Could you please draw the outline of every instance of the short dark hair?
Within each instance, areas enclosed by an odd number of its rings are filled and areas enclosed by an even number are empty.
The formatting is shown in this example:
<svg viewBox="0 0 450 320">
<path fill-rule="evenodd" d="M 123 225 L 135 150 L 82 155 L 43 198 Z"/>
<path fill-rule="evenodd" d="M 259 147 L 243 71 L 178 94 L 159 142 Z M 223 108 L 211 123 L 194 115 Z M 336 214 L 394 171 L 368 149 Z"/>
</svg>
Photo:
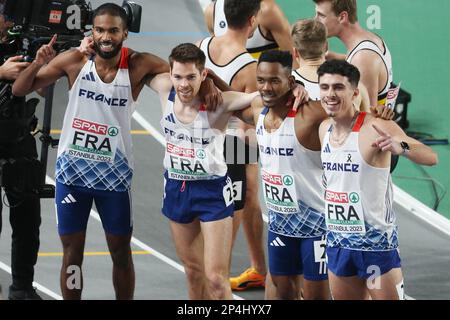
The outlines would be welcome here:
<svg viewBox="0 0 450 320">
<path fill-rule="evenodd" d="M 360 73 L 357 67 L 351 64 L 344 60 L 329 60 L 322 64 L 319 68 L 317 72 L 319 79 L 325 74 L 337 74 L 346 77 L 352 86 L 357 87 L 360 79 Z"/>
<path fill-rule="evenodd" d="M 224 0 L 224 11 L 227 22 L 229 28 L 234 29 L 240 29 L 244 27 L 248 19 L 253 16 L 257 14 L 260 9 L 260 4 L 261 0 Z"/>
<path fill-rule="evenodd" d="M 92 24 L 97 16 L 105 15 L 105 14 L 116 17 L 120 17 L 122 19 L 123 23 L 125 29 L 128 29 L 128 17 L 124 9 L 120 6 L 114 3 L 106 3 L 99 6 L 99 7 L 95 9 L 92 18 Z"/>
<path fill-rule="evenodd" d="M 174 61 L 181 63 L 195 63 L 198 70 L 202 71 L 205 66 L 206 57 L 202 50 L 195 45 L 191 43 L 182 43 L 174 48 L 171 53 L 169 57 L 169 64 L 172 69 Z"/>
<path fill-rule="evenodd" d="M 292 67 L 293 59 L 291 53 L 288 51 L 274 50 L 270 50 L 262 53 L 258 61 L 258 66 L 261 62 L 278 63 L 280 64 L 291 73 L 292 71 Z"/>
</svg>

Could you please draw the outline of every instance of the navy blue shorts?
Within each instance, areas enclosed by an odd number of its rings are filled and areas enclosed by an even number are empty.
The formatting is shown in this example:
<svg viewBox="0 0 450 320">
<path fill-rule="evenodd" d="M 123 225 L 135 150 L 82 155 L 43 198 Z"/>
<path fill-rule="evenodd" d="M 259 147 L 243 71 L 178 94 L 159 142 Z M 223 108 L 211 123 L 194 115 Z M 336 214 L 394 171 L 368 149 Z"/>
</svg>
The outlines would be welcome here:
<svg viewBox="0 0 450 320">
<path fill-rule="evenodd" d="M 316 281 L 326 280 L 328 279 L 325 255 L 325 236 L 309 238 L 288 237 L 269 231 L 268 236 L 269 269 L 271 274 L 277 276 L 303 275 L 305 280 Z"/>
<path fill-rule="evenodd" d="M 56 203 L 58 234 L 65 235 L 83 231 L 86 231 L 89 215 L 94 201 L 104 229 L 108 234 L 117 235 L 127 235 L 131 233 L 133 228 L 131 201 L 131 191 L 122 192 L 108 191 L 102 191 L 89 188 L 70 186 L 57 182 L 55 199 Z"/>
<path fill-rule="evenodd" d="M 233 200 L 233 193 L 231 179 L 227 176 L 212 180 L 186 181 L 171 179 L 167 177 L 167 171 L 164 174 L 164 193 L 162 213 L 171 220 L 176 222 L 185 224 L 190 223 L 197 219 L 203 222 L 216 221 L 233 216 L 234 209 Z"/>
<path fill-rule="evenodd" d="M 397 249 L 386 251 L 365 251 L 353 250 L 342 248 L 328 247 L 326 248 L 328 266 L 329 270 L 338 276 L 346 277 L 353 276 L 357 276 L 363 279 L 367 279 L 372 276 L 377 272 L 381 275 L 388 272 L 392 269 L 401 267 L 401 262 L 398 251 Z"/>
</svg>

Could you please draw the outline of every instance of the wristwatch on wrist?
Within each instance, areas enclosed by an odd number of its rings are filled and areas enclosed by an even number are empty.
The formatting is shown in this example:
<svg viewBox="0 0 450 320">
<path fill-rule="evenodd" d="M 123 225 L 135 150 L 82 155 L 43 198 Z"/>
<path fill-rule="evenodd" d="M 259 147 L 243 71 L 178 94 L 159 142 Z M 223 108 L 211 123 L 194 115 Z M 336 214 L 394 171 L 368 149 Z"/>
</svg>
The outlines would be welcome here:
<svg viewBox="0 0 450 320">
<path fill-rule="evenodd" d="M 400 146 L 401 146 L 403 150 L 402 155 L 408 155 L 410 151 L 410 147 L 408 143 L 404 141 L 402 141 L 400 142 Z"/>
</svg>

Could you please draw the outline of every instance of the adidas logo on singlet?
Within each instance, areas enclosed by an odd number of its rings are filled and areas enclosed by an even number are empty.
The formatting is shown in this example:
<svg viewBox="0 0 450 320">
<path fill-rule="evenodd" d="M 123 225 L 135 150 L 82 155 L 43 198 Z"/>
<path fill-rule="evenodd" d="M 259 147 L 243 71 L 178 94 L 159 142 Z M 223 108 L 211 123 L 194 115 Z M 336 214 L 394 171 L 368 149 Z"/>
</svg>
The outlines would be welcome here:
<svg viewBox="0 0 450 320">
<path fill-rule="evenodd" d="M 173 114 L 171 112 L 166 118 L 165 116 L 165 120 L 169 121 L 170 122 L 175 124 L 175 119 Z"/>
<path fill-rule="evenodd" d="M 263 135 L 263 128 L 261 125 L 257 130 L 257 135 Z"/>
<path fill-rule="evenodd" d="M 325 153 L 331 153 L 330 147 L 328 143 L 327 143 L 323 151 Z"/>
<path fill-rule="evenodd" d="M 88 72 L 90 73 L 86 73 L 82 78 L 84 80 L 91 81 L 95 82 L 95 77 L 93 73 L 94 72 Z"/>
<path fill-rule="evenodd" d="M 279 237 L 276 237 L 272 242 L 271 240 L 270 246 L 277 246 L 277 247 L 279 246 L 284 247 L 286 246 L 281 240 Z"/>
<path fill-rule="evenodd" d="M 69 194 L 63 199 L 64 200 L 60 202 L 63 204 L 68 204 L 75 203 L 77 202 L 75 198 L 70 194 Z"/>
</svg>

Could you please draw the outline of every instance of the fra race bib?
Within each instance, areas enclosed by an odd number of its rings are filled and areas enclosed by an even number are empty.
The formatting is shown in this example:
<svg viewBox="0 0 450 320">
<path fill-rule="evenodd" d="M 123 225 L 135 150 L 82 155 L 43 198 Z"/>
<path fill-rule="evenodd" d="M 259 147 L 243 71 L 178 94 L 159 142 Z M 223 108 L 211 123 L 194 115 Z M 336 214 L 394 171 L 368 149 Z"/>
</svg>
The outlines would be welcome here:
<svg viewBox="0 0 450 320">
<path fill-rule="evenodd" d="M 196 149 L 192 148 L 183 148 L 170 143 L 166 143 L 167 153 L 169 157 L 170 165 L 168 169 L 168 174 L 169 178 L 179 180 L 202 180 L 209 176 L 206 165 L 208 162 L 206 150 L 200 148 Z"/>
<path fill-rule="evenodd" d="M 340 233 L 350 233 L 365 234 L 365 225 L 360 194 L 359 192 L 335 192 L 330 190 L 326 190 L 325 195 L 326 209 L 325 207 L 327 229 L 330 231 Z"/>
<path fill-rule="evenodd" d="M 99 162 L 114 163 L 115 156 L 117 148 L 120 129 L 119 127 L 111 126 L 104 124 L 97 123 L 77 118 L 74 118 L 72 124 L 70 135 L 72 143 L 68 145 L 66 150 L 67 154 L 73 157 Z"/>
<path fill-rule="evenodd" d="M 263 192 L 267 208 L 278 213 L 287 214 L 295 213 L 300 211 L 297 200 L 296 190 L 293 175 L 273 174 L 261 169 L 261 175 L 263 187 Z"/>
</svg>

